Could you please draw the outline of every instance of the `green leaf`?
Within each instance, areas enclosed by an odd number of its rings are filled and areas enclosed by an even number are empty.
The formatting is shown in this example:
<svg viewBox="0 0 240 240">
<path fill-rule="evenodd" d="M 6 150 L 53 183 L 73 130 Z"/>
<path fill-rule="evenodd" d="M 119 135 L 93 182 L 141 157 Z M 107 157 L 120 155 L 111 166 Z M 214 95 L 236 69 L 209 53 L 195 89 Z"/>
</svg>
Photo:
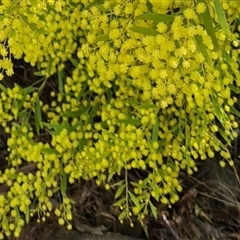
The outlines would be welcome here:
<svg viewBox="0 0 240 240">
<path fill-rule="evenodd" d="M 150 193 L 144 193 L 146 194 L 142 194 L 138 196 L 138 200 L 141 202 L 142 201 L 143 203 L 145 199 L 146 200 L 149 196 L 148 194 Z"/>
<path fill-rule="evenodd" d="M 37 133 L 38 135 L 40 131 L 40 127 L 42 127 L 42 118 L 41 111 L 40 102 L 38 98 L 36 99 L 35 110 L 35 114 L 34 116 L 35 120 L 35 124 Z"/>
<path fill-rule="evenodd" d="M 60 154 L 56 149 L 50 148 L 42 148 L 41 151 L 43 153 L 50 154 L 54 154 L 59 155 Z"/>
<path fill-rule="evenodd" d="M 3 21 L 4 20 L 6 16 L 2 14 L 0 14 L 0 21 Z"/>
<path fill-rule="evenodd" d="M 145 35 L 146 36 L 156 36 L 160 33 L 159 32 L 151 28 L 149 28 L 138 26 L 132 26 L 134 27 L 130 27 L 129 29 L 134 32 Z"/>
<path fill-rule="evenodd" d="M 152 104 L 147 104 L 143 105 L 139 105 L 139 108 L 144 109 L 150 109 L 155 108 L 156 109 L 157 108 L 156 105 Z"/>
<path fill-rule="evenodd" d="M 215 114 L 219 121 L 223 124 L 225 120 L 226 121 L 227 121 L 227 117 L 226 117 L 225 113 L 219 105 L 217 101 L 215 96 L 212 96 L 212 100 L 215 111 Z"/>
<path fill-rule="evenodd" d="M 14 207 L 14 208 L 16 211 L 15 221 L 18 222 L 20 221 L 20 213 L 18 207 Z M 30 207 L 26 205 L 25 204 L 24 213 L 25 215 L 25 211 L 28 211 L 28 214 L 29 212 L 29 209 L 28 210 L 25 208 L 29 208 Z"/>
<path fill-rule="evenodd" d="M 9 229 L 9 224 L 8 219 L 6 214 L 3 214 L 2 221 L 1 226 L 2 224 L 2 227 L 5 231 Z"/>
<path fill-rule="evenodd" d="M 222 50 L 223 57 L 229 66 L 231 66 L 232 59 L 231 58 L 229 54 L 223 49 Z"/>
<path fill-rule="evenodd" d="M 52 57 L 48 62 L 48 66 L 46 70 L 48 75 L 52 74 L 51 73 L 52 65 L 54 59 Z"/>
<path fill-rule="evenodd" d="M 125 204 L 126 200 L 127 199 L 123 198 L 119 200 L 113 204 L 113 206 L 118 207 L 122 206 L 124 202 Z"/>
<path fill-rule="evenodd" d="M 150 20 L 160 22 L 166 22 L 173 21 L 174 19 L 174 17 L 170 15 L 157 13 L 146 13 L 144 14 L 143 14 L 136 16 L 136 19 L 143 20 Z"/>
<path fill-rule="evenodd" d="M 134 125 L 140 125 L 141 123 L 142 122 L 138 119 L 129 119 L 131 118 L 127 119 L 117 120 L 117 122 L 125 124 Z"/>
<path fill-rule="evenodd" d="M 86 139 L 83 138 L 79 140 L 79 144 L 78 147 L 79 151 L 82 151 L 84 148 L 86 144 Z"/>
<path fill-rule="evenodd" d="M 125 218 L 127 215 L 127 213 L 125 209 L 118 217 L 118 218 L 120 221 L 124 219 L 125 219 Z"/>
<path fill-rule="evenodd" d="M 64 70 L 60 70 L 59 72 L 58 70 L 58 88 L 60 93 L 63 94 L 63 78 Z"/>
<path fill-rule="evenodd" d="M 41 76 L 39 77 L 43 76 L 46 76 L 46 70 L 40 70 L 42 71 L 37 71 L 33 73 L 35 76 Z"/>
<path fill-rule="evenodd" d="M 104 3 L 104 0 L 94 0 L 96 1 L 91 1 L 91 3 L 85 8 L 88 9 L 89 9 L 94 6 L 99 5 Z"/>
<path fill-rule="evenodd" d="M 36 0 L 29 0 L 32 6 L 36 6 L 37 4 Z"/>
<path fill-rule="evenodd" d="M 231 143 L 231 141 L 226 134 L 221 128 L 218 128 L 218 131 L 223 138 L 226 142 L 229 146 Z"/>
<path fill-rule="evenodd" d="M 180 125 L 178 124 L 175 125 L 171 128 L 171 132 L 174 133 L 178 130 L 180 129 Z"/>
<path fill-rule="evenodd" d="M 72 58 L 70 58 L 70 60 L 74 67 L 77 67 L 78 63 L 78 61 L 76 59 Z"/>
<path fill-rule="evenodd" d="M 63 113 L 63 116 L 68 117 L 73 117 L 71 118 L 79 117 L 90 109 L 90 107 L 88 106 L 86 107 L 82 107 L 81 109 L 74 111 L 67 111 Z"/>
<path fill-rule="evenodd" d="M 107 41 L 111 40 L 110 39 L 108 35 L 106 34 L 102 34 L 104 35 L 100 35 L 96 37 L 96 42 Z"/>
<path fill-rule="evenodd" d="M 240 88 L 233 85 L 234 84 L 229 84 L 228 87 L 234 92 L 238 94 L 240 93 Z"/>
<path fill-rule="evenodd" d="M 112 186 L 110 187 L 115 188 L 117 186 L 119 186 L 125 184 L 125 182 L 126 181 L 122 180 L 120 181 L 119 181 L 110 185 Z M 111 171 L 113 172 L 108 174 L 115 174 L 115 171 Z"/>
<path fill-rule="evenodd" d="M 25 220 L 28 225 L 29 223 L 30 215 L 29 206 L 27 205 L 25 205 L 24 213 L 25 217 Z M 20 221 L 20 216 L 18 213 L 19 219 Z M 17 222 L 19 222 L 18 220 Z"/>
<path fill-rule="evenodd" d="M 240 117 L 240 113 L 237 109 L 232 106 L 230 106 L 230 112 L 235 115 L 239 117 Z"/>
<path fill-rule="evenodd" d="M 16 30 L 12 28 L 10 31 L 9 38 L 11 38 L 15 39 L 17 35 Z M 0 20 L 1 22 L 1 18 L 0 16 Z"/>
<path fill-rule="evenodd" d="M 157 208 L 153 205 L 151 201 L 149 201 L 149 205 L 152 213 L 155 219 L 157 219 L 158 218 L 157 213 Z"/>
<path fill-rule="evenodd" d="M 6 8 L 3 12 L 5 14 L 12 14 L 19 6 L 20 1 L 18 0 L 12 0 L 11 3 L 11 5 Z"/>
<path fill-rule="evenodd" d="M 38 28 L 36 24 L 32 23 L 30 23 L 28 22 L 28 18 L 24 15 L 23 14 L 19 14 L 19 15 L 23 22 L 31 28 L 31 30 L 40 34 L 47 34 L 47 31 L 44 30 L 44 28 Z"/>
<path fill-rule="evenodd" d="M 60 130 L 61 129 L 62 131 L 63 127 L 63 126 L 59 124 L 52 124 L 43 122 L 43 124 L 42 122 L 43 126 L 45 126 L 49 129 Z"/>
<path fill-rule="evenodd" d="M 153 7 L 152 3 L 148 0 L 147 1 L 146 5 L 147 7 L 149 12 L 153 12 Z"/>
<path fill-rule="evenodd" d="M 99 109 L 100 104 L 98 103 L 94 104 L 94 106 L 92 108 L 90 112 L 90 116 L 95 116 L 95 115 Z"/>
<path fill-rule="evenodd" d="M 35 26 L 34 30 L 36 30 L 34 31 L 40 34 L 48 34 L 48 32 L 43 28 L 39 28 Z"/>
<path fill-rule="evenodd" d="M 48 12 L 52 11 L 56 13 L 57 12 L 54 7 L 54 3 L 53 2 L 49 2 L 48 4 L 47 2 L 47 10 Z"/>
<path fill-rule="evenodd" d="M 66 196 L 67 182 L 67 176 L 65 172 L 63 171 L 62 170 L 61 177 L 61 183 L 60 188 L 62 196 Z"/>
<path fill-rule="evenodd" d="M 159 127 L 158 119 L 156 116 L 156 122 L 154 126 L 153 125 L 152 136 L 152 141 L 154 142 L 158 141 L 158 135 L 159 129 L 158 125 Z"/>
<path fill-rule="evenodd" d="M 131 181 L 131 183 L 130 181 L 131 185 L 138 188 L 139 187 L 139 183 Z"/>
<path fill-rule="evenodd" d="M 64 128 L 64 126 L 60 124 L 56 124 L 44 123 L 43 121 L 42 125 L 47 127 L 48 129 L 52 129 L 55 131 L 51 133 L 54 135 L 56 135 L 60 133 Z"/>
<path fill-rule="evenodd" d="M 218 0 L 213 0 L 216 12 L 218 19 L 218 21 L 220 25 L 226 34 L 229 36 L 231 35 L 231 31 L 229 30 L 229 26 L 226 20 L 223 8 L 222 7 L 221 2 Z"/>
<path fill-rule="evenodd" d="M 125 79 L 128 84 L 138 89 L 143 90 L 143 88 L 135 85 L 133 84 L 131 79 L 127 78 Z"/>
<path fill-rule="evenodd" d="M 79 101 L 81 97 L 82 97 L 85 92 L 86 94 L 86 91 L 88 87 L 88 86 L 87 82 L 83 82 L 82 85 L 81 90 L 78 95 L 77 97 L 77 101 Z"/>
<path fill-rule="evenodd" d="M 215 32 L 213 25 L 212 18 L 209 11 L 208 7 L 207 7 L 205 12 L 202 15 L 202 19 L 206 30 L 208 34 L 212 39 L 214 45 L 218 50 L 219 46 L 218 41 L 216 37 Z M 200 2 L 204 2 L 205 1 L 201 0 Z"/>
<path fill-rule="evenodd" d="M 7 89 L 4 85 L 0 83 L 0 88 L 3 92 L 7 94 Z"/>
<path fill-rule="evenodd" d="M 70 7 L 76 7 L 77 5 L 78 4 L 72 1 L 73 0 L 68 0 L 68 5 L 69 3 Z M 34 0 L 34 1 L 35 1 L 36 0 Z"/>
<path fill-rule="evenodd" d="M 213 142 L 217 145 L 220 145 L 221 148 L 225 150 L 229 150 L 228 149 L 219 139 L 220 138 L 217 138 L 214 134 L 210 133 L 209 134 L 209 135 L 212 141 L 215 141 Z"/>
<path fill-rule="evenodd" d="M 108 12 L 109 10 L 110 9 L 106 9 L 103 5 L 104 4 L 102 4 L 94 6 L 100 11 L 104 12 Z"/>
<path fill-rule="evenodd" d="M 35 87 L 30 86 L 22 89 L 23 95 L 26 95 L 35 91 L 36 90 L 38 89 Z"/>
<path fill-rule="evenodd" d="M 112 99 L 112 91 L 109 89 L 107 89 L 106 93 L 106 97 L 107 103 L 111 103 L 110 102 Z"/>
<path fill-rule="evenodd" d="M 19 111 L 19 101 L 18 101 L 15 99 L 13 99 L 13 101 L 12 105 L 13 109 L 16 109 L 17 111 L 18 112 L 14 113 L 14 118 L 17 119 Z"/>
<path fill-rule="evenodd" d="M 116 199 L 121 195 L 123 191 L 126 187 L 126 185 L 124 184 L 120 186 L 117 191 L 114 198 Z"/>
<path fill-rule="evenodd" d="M 131 200 L 135 205 L 136 206 L 140 208 L 139 200 L 133 195 L 135 194 L 132 194 L 129 190 L 128 194 L 129 194 Z"/>
<path fill-rule="evenodd" d="M 40 96 L 44 89 L 44 88 L 46 85 L 48 78 L 46 77 L 44 78 L 43 79 L 43 80 L 39 88 L 38 89 L 38 95 Z"/>
<path fill-rule="evenodd" d="M 149 233 L 148 225 L 146 224 L 144 224 L 143 220 L 141 217 L 140 222 L 142 227 L 144 231 L 145 237 L 146 235 L 147 240 L 150 240 Z"/>
<path fill-rule="evenodd" d="M 202 37 L 198 35 L 195 36 L 195 37 L 197 44 L 199 48 L 199 49 L 204 56 L 206 61 L 208 64 L 209 65 L 212 67 L 213 67 L 212 59 L 209 57 L 207 50 L 205 46 L 202 41 Z"/>
</svg>

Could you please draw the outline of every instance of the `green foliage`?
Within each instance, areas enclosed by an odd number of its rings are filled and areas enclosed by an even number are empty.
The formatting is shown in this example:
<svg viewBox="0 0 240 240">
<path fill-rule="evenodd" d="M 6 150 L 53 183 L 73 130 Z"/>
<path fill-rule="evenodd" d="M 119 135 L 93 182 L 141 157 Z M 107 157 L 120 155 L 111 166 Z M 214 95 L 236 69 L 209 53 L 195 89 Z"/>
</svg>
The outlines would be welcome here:
<svg viewBox="0 0 240 240">
<path fill-rule="evenodd" d="M 0 239 L 13 233 L 18 238 L 22 227 L 33 216 L 37 214 L 39 221 L 43 221 L 53 212 L 59 217 L 59 224 L 66 224 L 71 230 L 72 210 L 73 201 L 67 197 L 67 186 L 80 179 L 96 179 L 97 184 L 104 184 L 106 189 L 116 189 L 115 205 L 121 209 L 120 221 L 136 215 L 141 223 L 148 214 L 158 217 L 154 200 L 170 206 L 179 200 L 178 193 L 183 190 L 179 180 L 179 171 L 186 171 L 190 174 L 197 170 L 196 159 L 213 158 L 217 151 L 222 156 L 221 165 L 233 164 L 228 147 L 236 134 L 235 130 L 238 126 L 236 119 L 240 114 L 234 106 L 237 99 L 232 93 L 239 93 L 240 80 L 239 65 L 239 19 L 240 9 L 236 1 L 221 0 L 215 1 L 152 1 L 81 1 L 77 0 L 65 1 L 19 1 L 2 1 L 0 8 L 0 66 L 1 70 L 0 79 L 4 78 L 4 70 L 7 76 L 13 75 L 11 56 L 21 59 L 39 68 L 35 75 L 44 78 L 39 80 L 41 87 L 37 88 L 33 86 L 25 88 L 16 85 L 11 89 L 0 84 L 0 124 L 9 135 L 7 144 L 9 153 L 7 167 L 0 172 L 0 184 L 8 189 L 0 197 L 0 222 L 1 230 Z M 51 102 L 45 105 L 39 98 L 47 82 L 53 74 L 57 74 L 58 92 L 51 92 Z M 131 169 L 144 171 L 146 178 L 137 177 L 131 182 L 128 175 Z M 49 142 L 37 141 L 43 130 L 52 136 Z M 58 206 L 53 206 L 52 199 L 57 192 L 63 197 Z M 71 74 L 67 74 L 65 62 L 71 62 L 73 67 Z M 114 176 L 124 174 L 124 178 L 118 182 L 114 182 Z M 47 115 L 47 122 L 43 119 Z"/>
</svg>

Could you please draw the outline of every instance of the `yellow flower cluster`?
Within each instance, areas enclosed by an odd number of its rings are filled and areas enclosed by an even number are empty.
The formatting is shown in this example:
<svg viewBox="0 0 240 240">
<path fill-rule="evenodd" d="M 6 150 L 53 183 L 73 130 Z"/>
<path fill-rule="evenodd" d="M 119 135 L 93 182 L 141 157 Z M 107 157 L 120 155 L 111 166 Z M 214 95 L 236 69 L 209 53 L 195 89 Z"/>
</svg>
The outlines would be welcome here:
<svg viewBox="0 0 240 240">
<path fill-rule="evenodd" d="M 10 214 L 14 219 L 15 227 L 10 227 L 11 223 L 6 219 L 2 219 L 3 226 L 2 231 L 8 236 L 12 231 L 17 238 L 19 236 L 22 226 L 29 221 L 29 217 L 34 216 L 36 213 L 38 217 L 38 221 L 45 221 L 53 210 L 52 198 L 55 193 L 61 190 L 64 200 L 58 211 L 61 210 L 61 214 L 56 214 L 59 218 L 59 224 L 63 219 L 68 224 L 68 228 L 71 229 L 71 209 L 72 201 L 66 197 L 66 190 L 63 186 L 67 184 L 63 177 L 58 180 L 61 174 L 66 174 L 70 165 L 66 164 L 61 164 L 62 160 L 58 159 L 59 153 L 62 153 L 60 147 L 53 150 L 48 143 L 44 144 L 41 142 L 35 142 L 33 133 L 27 126 L 21 127 L 18 125 L 14 125 L 10 131 L 11 135 L 8 141 L 8 145 L 10 153 L 8 157 L 8 161 L 11 168 L 7 168 L 4 172 L 1 173 L 0 184 L 6 184 L 9 188 L 6 199 L 9 203 L 2 209 L 1 216 L 7 216 Z M 72 158 L 70 151 L 69 151 L 64 154 L 64 161 L 67 161 L 69 152 Z M 57 138 L 66 136 L 63 130 Z M 32 203 L 36 197 L 38 201 L 33 206 Z M 71 133 L 72 139 L 76 139 L 75 135 Z M 67 143 L 65 148 L 69 150 L 69 144 Z M 23 213 L 25 216 L 25 220 L 21 218 Z M 52 145 L 54 145 L 55 139 L 53 139 Z M 15 170 L 18 168 L 18 172 Z"/>
<path fill-rule="evenodd" d="M 208 5 L 202 2 L 177 0 L 159 1 L 151 1 L 106 0 L 96 6 L 91 0 L 51 1 L 36 1 L 4 1 L 0 7 L 0 14 L 4 16 L 0 30 L 0 68 L 6 70 L 7 75 L 12 75 L 12 65 L 7 56 L 9 51 L 15 58 L 24 57 L 25 61 L 39 68 L 42 75 L 49 75 L 58 72 L 59 92 L 50 94 L 52 100 L 50 104 L 43 104 L 39 99 L 39 92 L 31 87 L 23 89 L 17 85 L 10 89 L 0 85 L 0 124 L 9 135 L 7 143 L 9 152 L 7 168 L 1 172 L 0 183 L 9 187 L 5 195 L 0 197 L 0 224 L 2 233 L 8 236 L 13 232 L 17 238 L 23 225 L 28 222 L 29 217 L 38 214 L 39 221 L 45 221 L 52 211 L 58 216 L 60 225 L 67 223 L 68 229 L 71 229 L 72 214 L 71 209 L 72 202 L 67 196 L 67 185 L 72 184 L 81 177 L 87 180 L 94 178 L 97 184 L 104 183 L 107 190 L 112 187 L 111 181 L 115 175 L 125 173 L 125 178 L 121 183 L 115 198 L 125 196 L 116 203 L 123 211 L 120 220 L 135 213 L 141 221 L 154 207 L 151 202 L 152 198 L 170 206 L 179 200 L 178 192 L 183 191 L 179 181 L 179 172 L 184 170 L 191 174 L 197 170 L 196 159 L 213 158 L 217 151 L 222 157 L 221 165 L 233 163 L 227 146 L 235 135 L 235 130 L 238 126 L 235 116 L 240 114 L 233 106 L 238 99 L 230 94 L 240 86 L 239 60 L 239 31 L 228 35 L 228 31 L 219 25 L 213 1 L 207 1 Z M 233 1 L 221 0 L 230 27 L 235 24 L 236 17 L 240 12 L 239 6 Z M 130 182 L 126 175 L 131 168 L 145 172 L 145 179 L 140 179 Z M 66 61 L 71 61 L 73 70 L 66 78 L 60 77 L 69 71 L 63 68 Z M 204 16 L 210 14 L 214 33 L 205 26 Z M 62 200 L 56 208 L 51 200 L 58 191 L 62 196 Z M 47 143 L 41 139 L 41 131 L 46 131 L 51 137 Z M 41 116 L 42 112 L 48 118 L 44 123 Z M 36 205 L 30 205 L 36 197 Z M 125 188 L 126 194 L 122 194 Z"/>
<path fill-rule="evenodd" d="M 1 229 L 0 240 L 5 235 L 9 237 L 12 232 L 16 238 L 20 235 L 22 227 L 29 222 L 30 216 L 38 215 L 38 221 L 44 221 L 49 216 L 53 209 L 52 196 L 61 189 L 63 195 L 65 196 L 66 192 L 62 187 L 67 182 L 63 179 L 57 180 L 60 173 L 64 171 L 64 165 L 61 165 L 58 157 L 60 150 L 58 146 L 58 151 L 53 149 L 54 143 L 54 139 L 51 145 L 40 141 L 36 142 L 34 129 L 30 124 L 29 120 L 36 109 L 36 102 L 38 98 L 38 94 L 33 87 L 22 88 L 16 84 L 12 89 L 1 86 L 1 100 L 0 104 L 1 112 L 0 124 L 9 136 L 7 143 L 9 154 L 6 159 L 8 162 L 8 167 L 0 173 L 0 184 L 7 187 L 4 195 L 1 195 L 0 204 L 0 213 Z M 71 206 L 72 202 L 69 200 L 64 200 L 64 204 L 61 208 L 61 212 L 60 219 L 64 219 L 68 224 L 70 230 L 71 224 L 67 221 L 71 220 Z M 70 140 L 75 140 L 76 138 L 74 133 L 71 133 Z M 65 146 L 69 150 L 69 143 Z M 38 201 L 33 204 L 34 198 Z M 64 135 L 59 134 L 58 139 Z M 76 141 L 72 145 L 77 146 Z M 64 159 L 68 158 L 64 154 Z"/>
<path fill-rule="evenodd" d="M 52 75 L 57 69 L 61 69 L 64 67 L 63 63 L 70 58 L 75 51 L 78 44 L 76 40 L 82 35 L 82 31 L 79 29 L 80 25 L 78 16 L 81 6 L 73 7 L 70 3 L 68 4 L 64 1 L 46 1 L 38 0 L 31 3 L 24 1 L 11 2 L 5 1 L 2 3 L 0 11 L 5 17 L 1 23 L 1 35 L 3 40 L 8 39 L 8 44 L 11 54 L 13 54 L 15 58 L 21 58 L 24 54 L 24 60 L 33 66 L 38 63 L 41 69 L 46 69 L 41 73 L 44 75 Z M 7 69 L 7 73 L 10 72 L 12 67 L 7 58 L 0 61 L 0 67 Z M 3 54 L 6 51 L 3 44 L 2 49 Z M 74 0 L 71 4 L 75 4 Z"/>
</svg>

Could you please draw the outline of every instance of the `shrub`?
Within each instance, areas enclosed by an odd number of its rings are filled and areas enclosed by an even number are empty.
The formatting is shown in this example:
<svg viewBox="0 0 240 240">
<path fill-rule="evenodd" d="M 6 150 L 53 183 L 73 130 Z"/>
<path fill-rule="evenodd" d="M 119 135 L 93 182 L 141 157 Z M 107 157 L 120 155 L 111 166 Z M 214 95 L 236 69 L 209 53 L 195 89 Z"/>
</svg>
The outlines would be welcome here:
<svg viewBox="0 0 240 240">
<path fill-rule="evenodd" d="M 0 123 L 9 137 L 7 142 L 9 154 L 7 158 L 7 166 L 1 173 L 0 220 L 3 234 L 8 236 L 13 232 L 15 236 L 19 236 L 22 226 L 29 221 L 30 217 L 37 214 L 39 221 L 44 220 L 53 212 L 59 217 L 59 224 L 66 224 L 71 230 L 72 208 L 73 201 L 67 196 L 67 185 L 72 184 L 79 179 L 96 179 L 97 184 L 103 184 L 107 190 L 116 186 L 115 203 L 122 211 L 119 217 L 120 222 L 134 214 L 142 222 L 146 215 L 152 213 L 156 218 L 157 212 L 153 199 L 170 206 L 178 200 L 182 187 L 179 181 L 179 171 L 186 171 L 190 174 L 197 170 L 196 160 L 210 158 L 217 152 L 222 156 L 221 165 L 233 163 L 228 147 L 236 134 L 235 130 L 238 126 L 236 118 L 240 114 L 234 107 L 240 84 L 239 63 L 239 19 L 240 9 L 237 2 L 225 0 L 219 1 L 151 1 L 86 1 L 71 0 L 67 1 L 3 1 L 0 7 L 0 39 L 2 78 L 6 75 L 11 76 L 13 71 L 11 58 L 22 59 L 39 69 L 35 74 L 43 78 L 41 88 L 30 86 L 26 88 L 15 85 L 12 89 L 6 88 L 1 84 L 1 113 Z M 50 81 L 53 74 L 58 75 L 58 91 L 50 93 L 51 101 L 48 105 L 39 99 L 46 81 Z M 145 177 L 130 181 L 128 174 L 131 169 L 141 170 Z M 43 130 L 51 135 L 51 141 L 45 142 L 36 140 Z M 58 206 L 53 205 L 54 194 L 60 192 L 62 200 Z M 116 183 L 114 178 L 123 173 L 124 178 Z M 69 61 L 73 70 L 68 74 Z M 47 121 L 42 117 L 47 115 Z"/>
</svg>

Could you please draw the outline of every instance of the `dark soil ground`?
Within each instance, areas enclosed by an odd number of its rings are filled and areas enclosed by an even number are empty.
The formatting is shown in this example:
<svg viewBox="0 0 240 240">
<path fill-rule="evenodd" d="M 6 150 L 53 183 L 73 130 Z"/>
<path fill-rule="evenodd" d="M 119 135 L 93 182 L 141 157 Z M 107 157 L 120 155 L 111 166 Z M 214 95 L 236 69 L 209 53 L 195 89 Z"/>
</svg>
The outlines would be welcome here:
<svg viewBox="0 0 240 240">
<path fill-rule="evenodd" d="M 37 223 L 36 219 L 32 219 L 28 226 L 25 226 L 19 239 L 22 240 L 48 240 L 52 239 L 69 240 L 88 240 L 99 240 L 103 239 L 124 240 L 132 239 L 121 236 L 126 235 L 140 239 L 164 240 L 217 240 L 240 239 L 240 206 L 239 202 L 240 196 L 239 165 L 238 155 L 239 143 L 233 143 L 232 151 L 235 162 L 235 168 L 226 167 L 224 170 L 219 165 L 217 159 L 207 160 L 203 162 L 199 162 L 199 172 L 193 176 L 181 175 L 181 181 L 184 189 L 179 202 L 172 209 L 168 209 L 160 204 L 158 204 L 158 220 L 149 215 L 145 221 L 145 231 L 137 221 L 134 221 L 134 228 L 130 227 L 128 221 L 120 225 L 118 218 L 119 210 L 113 207 L 114 197 L 114 191 L 107 191 L 97 185 L 92 181 L 87 182 L 81 181 L 70 188 L 68 194 L 76 203 L 74 209 L 73 230 L 69 232 L 63 227 L 58 226 L 57 220 L 54 216 L 50 216 L 45 222 Z M 15 77 L 5 80 L 4 84 L 11 87 L 14 81 L 23 86 L 27 86 L 36 81 L 32 68 L 20 61 L 15 61 Z M 53 80 L 48 82 L 43 90 L 42 99 L 45 102 L 51 101 L 48 98 L 50 92 L 57 89 L 56 82 L 53 76 Z M 1 169 L 6 166 L 5 156 L 7 156 L 6 145 L 7 136 L 2 132 L 1 135 L 2 142 L 0 163 Z M 117 233 L 123 235 L 117 235 L 109 234 L 109 232 Z M 15 239 L 11 236 L 10 240 Z"/>
</svg>

